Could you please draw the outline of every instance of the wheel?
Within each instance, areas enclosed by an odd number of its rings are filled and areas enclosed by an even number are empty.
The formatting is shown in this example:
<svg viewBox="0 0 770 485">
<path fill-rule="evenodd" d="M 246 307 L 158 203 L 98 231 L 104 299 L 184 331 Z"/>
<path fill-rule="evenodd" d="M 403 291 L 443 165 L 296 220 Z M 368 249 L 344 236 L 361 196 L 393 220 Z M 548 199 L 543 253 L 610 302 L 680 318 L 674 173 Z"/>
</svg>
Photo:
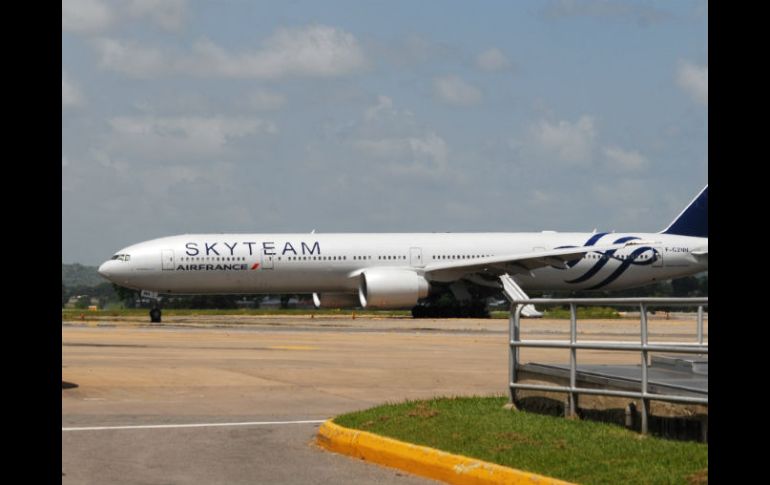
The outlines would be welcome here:
<svg viewBox="0 0 770 485">
<path fill-rule="evenodd" d="M 161 310 L 158 308 L 154 308 L 149 311 L 150 316 L 150 319 L 152 323 L 160 323 L 161 321 Z"/>
</svg>

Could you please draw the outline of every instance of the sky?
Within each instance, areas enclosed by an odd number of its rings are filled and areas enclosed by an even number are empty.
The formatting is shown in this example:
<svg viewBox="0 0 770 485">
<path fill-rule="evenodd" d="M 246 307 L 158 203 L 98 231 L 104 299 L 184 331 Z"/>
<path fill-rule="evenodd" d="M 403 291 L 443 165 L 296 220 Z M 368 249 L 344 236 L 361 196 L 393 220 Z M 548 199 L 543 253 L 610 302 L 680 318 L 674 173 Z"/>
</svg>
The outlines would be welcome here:
<svg viewBox="0 0 770 485">
<path fill-rule="evenodd" d="M 554 0 L 550 1 L 319 1 L 67 0 L 62 2 L 62 262 L 97 265 L 125 246 L 148 239 L 184 233 L 435 232 L 619 231 L 656 232 L 663 229 L 708 182 L 708 7 L 705 1 Z"/>
</svg>

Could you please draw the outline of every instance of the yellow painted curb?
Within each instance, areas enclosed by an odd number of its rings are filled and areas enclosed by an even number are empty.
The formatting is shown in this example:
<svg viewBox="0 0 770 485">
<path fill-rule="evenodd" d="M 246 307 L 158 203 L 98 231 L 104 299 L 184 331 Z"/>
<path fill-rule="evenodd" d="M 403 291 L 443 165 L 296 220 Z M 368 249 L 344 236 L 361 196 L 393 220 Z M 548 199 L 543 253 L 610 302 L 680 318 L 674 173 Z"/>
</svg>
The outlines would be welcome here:
<svg viewBox="0 0 770 485">
<path fill-rule="evenodd" d="M 318 445 L 328 450 L 358 458 L 375 463 L 403 470 L 417 475 L 458 485 L 505 484 L 573 485 L 567 482 L 459 455 L 452 454 L 431 448 L 403 442 L 371 433 L 342 427 L 329 420 L 321 425 L 317 438 Z"/>
</svg>

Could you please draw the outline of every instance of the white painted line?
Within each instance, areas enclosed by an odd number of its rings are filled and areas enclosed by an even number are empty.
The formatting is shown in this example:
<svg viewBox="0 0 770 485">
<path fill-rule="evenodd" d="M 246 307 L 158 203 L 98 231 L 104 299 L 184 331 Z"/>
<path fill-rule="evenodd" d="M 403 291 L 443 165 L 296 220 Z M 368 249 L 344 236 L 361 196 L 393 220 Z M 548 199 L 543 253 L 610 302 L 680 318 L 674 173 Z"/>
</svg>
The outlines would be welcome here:
<svg viewBox="0 0 770 485">
<path fill-rule="evenodd" d="M 62 428 L 62 432 L 69 431 L 90 431 L 113 430 L 150 429 L 188 428 L 211 427 L 244 426 L 261 426 L 276 425 L 299 424 L 320 424 L 326 420 L 302 420 L 300 421 L 283 421 L 261 422 L 218 423 L 173 424 L 163 425 L 146 425 L 124 426 L 88 427 L 76 427 Z"/>
</svg>

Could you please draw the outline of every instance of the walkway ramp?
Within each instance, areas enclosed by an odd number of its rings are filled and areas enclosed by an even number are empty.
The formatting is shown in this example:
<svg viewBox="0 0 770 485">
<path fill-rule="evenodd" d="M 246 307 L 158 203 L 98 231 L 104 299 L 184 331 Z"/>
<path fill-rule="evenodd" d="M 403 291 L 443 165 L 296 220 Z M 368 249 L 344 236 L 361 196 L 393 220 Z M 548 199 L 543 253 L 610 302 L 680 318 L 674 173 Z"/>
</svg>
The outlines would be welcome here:
<svg viewBox="0 0 770 485">
<path fill-rule="evenodd" d="M 520 288 L 510 275 L 506 274 L 499 277 L 503 285 L 504 294 L 509 301 L 521 300 L 525 300 L 529 299 L 528 295 Z M 536 310 L 533 304 L 528 304 L 523 307 L 521 314 L 526 317 L 542 317 L 543 313 Z"/>
</svg>

